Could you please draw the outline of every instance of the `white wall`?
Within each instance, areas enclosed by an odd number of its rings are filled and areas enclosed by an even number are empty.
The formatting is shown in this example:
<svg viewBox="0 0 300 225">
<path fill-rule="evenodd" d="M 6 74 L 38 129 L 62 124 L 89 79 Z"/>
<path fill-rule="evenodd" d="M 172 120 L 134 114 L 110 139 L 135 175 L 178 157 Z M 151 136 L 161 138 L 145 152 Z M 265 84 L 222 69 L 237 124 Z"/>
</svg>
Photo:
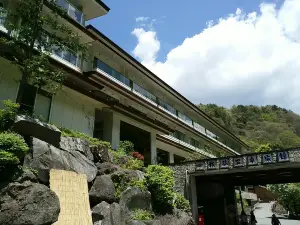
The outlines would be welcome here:
<svg viewBox="0 0 300 225">
<path fill-rule="evenodd" d="M 94 124 L 95 116 L 95 109 L 97 108 L 101 109 L 102 105 L 96 101 L 85 96 L 68 88 L 64 87 L 60 92 L 53 97 L 51 108 L 50 117 L 50 122 L 59 126 L 61 126 L 81 132 L 85 133 L 93 137 Z"/>
<path fill-rule="evenodd" d="M 0 108 L 3 107 L 2 101 L 10 99 L 10 100 L 15 101 L 16 99 L 19 85 L 19 81 L 21 77 L 21 74 L 17 67 L 8 61 L 2 58 L 0 58 Z"/>
</svg>

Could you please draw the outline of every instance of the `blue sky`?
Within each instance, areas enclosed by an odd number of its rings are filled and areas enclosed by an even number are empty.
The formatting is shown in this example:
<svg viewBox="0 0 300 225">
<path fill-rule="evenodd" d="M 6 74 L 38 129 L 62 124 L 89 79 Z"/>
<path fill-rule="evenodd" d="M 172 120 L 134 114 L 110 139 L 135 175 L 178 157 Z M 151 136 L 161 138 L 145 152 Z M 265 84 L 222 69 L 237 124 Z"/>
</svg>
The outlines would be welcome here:
<svg viewBox="0 0 300 225">
<path fill-rule="evenodd" d="M 240 104 L 249 105 L 277 105 L 300 113 L 300 91 L 299 87 L 300 79 L 299 73 L 300 69 L 300 0 L 190 0 L 186 1 L 162 0 L 151 0 L 147 1 L 135 0 L 120 1 L 114 0 L 103 1 L 112 9 L 107 15 L 90 21 L 93 25 L 117 44 L 140 61 L 145 66 L 195 104 L 204 103 L 213 103 L 227 107 Z M 143 22 L 146 26 L 142 26 L 141 22 L 137 23 L 136 19 L 140 17 L 148 17 L 149 19 Z M 189 2 L 185 6 L 183 2 Z M 156 22 L 150 25 L 152 20 Z"/>
<path fill-rule="evenodd" d="M 163 0 L 152 0 L 148 1 L 134 0 L 123 1 L 113 0 L 103 0 L 111 9 L 107 15 L 90 21 L 91 24 L 128 52 L 131 53 L 135 46 L 137 41 L 131 33 L 136 26 L 136 18 L 141 17 L 149 17 L 157 20 L 154 26 L 161 43 L 161 48 L 158 57 L 159 60 L 163 60 L 169 50 L 179 45 L 185 38 L 190 37 L 198 33 L 206 27 L 206 21 L 215 20 L 221 17 L 225 17 L 229 14 L 235 12 L 237 8 L 240 8 L 247 12 L 258 11 L 261 0 L 187 0 L 188 4 L 184 4 L 185 1 Z M 262 2 L 279 2 L 279 0 L 270 0 Z"/>
</svg>

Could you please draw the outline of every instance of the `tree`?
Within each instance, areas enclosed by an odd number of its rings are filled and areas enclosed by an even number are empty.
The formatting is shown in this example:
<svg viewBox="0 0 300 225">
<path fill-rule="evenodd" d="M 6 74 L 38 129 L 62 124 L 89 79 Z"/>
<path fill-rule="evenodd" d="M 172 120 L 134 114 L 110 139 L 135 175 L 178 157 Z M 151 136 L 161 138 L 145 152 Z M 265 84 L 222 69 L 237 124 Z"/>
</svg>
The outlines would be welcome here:
<svg viewBox="0 0 300 225">
<path fill-rule="evenodd" d="M 268 185 L 268 189 L 274 193 L 277 198 L 277 199 L 284 208 L 289 211 L 293 214 L 300 214 L 300 185 L 299 183 L 295 183 L 293 184 L 282 184 Z"/>
<path fill-rule="evenodd" d="M 59 51 L 69 50 L 73 53 L 81 51 L 83 59 L 85 57 L 86 47 L 80 43 L 80 37 L 71 30 L 67 24 L 60 23 L 58 18 L 68 16 L 65 10 L 56 4 L 54 0 L 16 0 L 15 8 L 8 11 L 9 19 L 7 22 L 7 26 L 10 31 L 10 36 L 1 40 L 8 47 L 9 51 L 13 57 L 13 61 L 19 68 L 22 74 L 19 90 L 17 98 L 17 102 L 21 102 L 24 95 L 24 86 L 28 83 L 39 88 L 45 87 L 50 92 L 54 93 L 60 89 L 65 80 L 66 74 L 59 68 L 54 67 L 50 61 L 50 53 L 55 49 Z M 47 7 L 52 10 L 45 10 Z"/>
</svg>

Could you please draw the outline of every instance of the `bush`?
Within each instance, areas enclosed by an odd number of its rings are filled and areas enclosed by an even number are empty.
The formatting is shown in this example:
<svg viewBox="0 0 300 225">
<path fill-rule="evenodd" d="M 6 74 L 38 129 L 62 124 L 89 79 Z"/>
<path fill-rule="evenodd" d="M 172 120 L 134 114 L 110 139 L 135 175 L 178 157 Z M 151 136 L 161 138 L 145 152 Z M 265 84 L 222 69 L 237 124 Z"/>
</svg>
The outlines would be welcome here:
<svg viewBox="0 0 300 225">
<path fill-rule="evenodd" d="M 152 220 L 154 217 L 153 213 L 150 212 L 145 210 L 139 209 L 138 209 L 134 211 L 132 215 L 132 219 L 134 220 L 143 221 L 148 220 Z"/>
<path fill-rule="evenodd" d="M 133 170 L 139 170 L 143 168 L 144 166 L 144 162 L 138 159 L 133 158 L 129 157 L 128 158 L 125 164 L 122 165 L 122 168 Z"/>
<path fill-rule="evenodd" d="M 146 175 L 145 177 L 148 190 L 151 192 L 152 196 L 152 203 L 154 211 L 159 214 L 164 214 L 169 213 L 171 212 L 173 208 L 174 192 L 173 190 L 175 181 L 174 182 L 174 178 L 173 171 L 169 168 L 164 166 L 156 165 L 150 165 L 146 170 Z"/>
<path fill-rule="evenodd" d="M 116 191 L 116 196 L 118 200 L 119 200 L 122 193 L 123 192 L 129 187 L 137 187 L 141 189 L 142 190 L 146 190 L 146 188 L 145 184 L 143 180 L 134 179 L 126 174 L 120 173 L 122 174 L 112 174 L 112 176 L 111 177 L 115 187 Z"/>
<path fill-rule="evenodd" d="M 66 128 L 62 127 L 59 127 L 62 133 L 62 136 L 67 137 L 69 137 L 80 138 L 88 141 L 90 145 L 101 145 L 107 147 L 109 149 L 111 149 L 111 146 L 109 142 L 107 142 L 100 140 L 96 138 L 93 138 L 83 133 Z"/>
<path fill-rule="evenodd" d="M 191 210 L 189 201 L 185 199 L 183 195 L 178 193 L 175 193 L 175 203 L 174 203 L 176 208 L 183 211 L 188 212 L 192 211 Z"/>
<path fill-rule="evenodd" d="M 20 163 L 20 160 L 25 154 L 29 149 L 27 145 L 22 137 L 14 133 L 13 133 L 3 132 L 5 133 L 0 133 L 0 165 L 15 165 Z"/>
<path fill-rule="evenodd" d="M 121 150 L 127 154 L 125 155 L 130 155 L 131 153 L 135 151 L 134 148 L 134 144 L 132 142 L 128 141 L 120 141 L 118 148 L 118 150 Z"/>
<path fill-rule="evenodd" d="M 5 108 L 0 110 L 0 132 L 10 130 L 14 122 L 20 105 L 13 102 L 10 100 L 5 100 L 7 101 L 3 101 Z"/>
</svg>

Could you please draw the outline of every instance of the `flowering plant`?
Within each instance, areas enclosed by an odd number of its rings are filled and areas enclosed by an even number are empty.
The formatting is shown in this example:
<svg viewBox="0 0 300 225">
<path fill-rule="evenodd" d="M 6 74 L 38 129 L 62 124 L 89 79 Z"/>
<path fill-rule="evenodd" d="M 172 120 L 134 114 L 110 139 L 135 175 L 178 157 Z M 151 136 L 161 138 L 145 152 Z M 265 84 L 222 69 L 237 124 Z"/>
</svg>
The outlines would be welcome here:
<svg viewBox="0 0 300 225">
<path fill-rule="evenodd" d="M 142 161 L 144 160 L 144 156 L 138 152 L 132 152 L 132 155 L 133 157 L 138 159 Z"/>
</svg>

